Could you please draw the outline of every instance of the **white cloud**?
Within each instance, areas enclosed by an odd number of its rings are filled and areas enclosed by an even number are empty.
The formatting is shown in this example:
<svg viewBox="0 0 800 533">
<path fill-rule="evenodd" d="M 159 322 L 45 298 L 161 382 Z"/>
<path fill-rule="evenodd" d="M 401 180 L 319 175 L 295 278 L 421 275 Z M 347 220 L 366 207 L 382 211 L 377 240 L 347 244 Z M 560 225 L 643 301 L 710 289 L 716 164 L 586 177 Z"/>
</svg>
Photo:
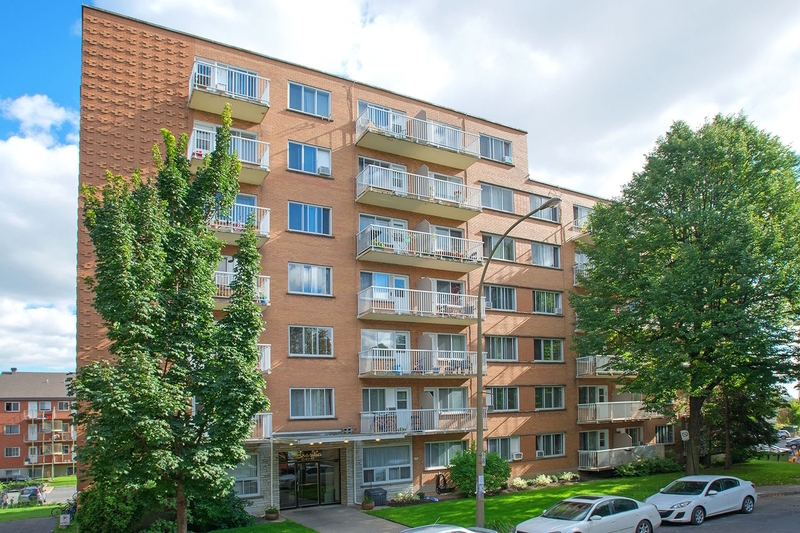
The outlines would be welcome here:
<svg viewBox="0 0 800 533">
<path fill-rule="evenodd" d="M 35 139 L 48 146 L 55 142 L 52 133 L 52 129 L 60 129 L 63 124 L 76 128 L 78 124 L 78 114 L 74 111 L 57 105 L 47 96 L 38 94 L 31 96 L 27 95 L 14 99 L 8 99 L 0 101 L 0 109 L 4 118 L 19 121 L 20 125 L 20 132 L 26 137 Z"/>
<path fill-rule="evenodd" d="M 71 307 L 32 307 L 18 301 L 2 298 L 0 302 L 0 361 L 3 361 L 4 370 L 15 367 L 22 371 L 75 371 L 75 349 L 76 340 L 75 327 L 76 317 Z"/>
</svg>

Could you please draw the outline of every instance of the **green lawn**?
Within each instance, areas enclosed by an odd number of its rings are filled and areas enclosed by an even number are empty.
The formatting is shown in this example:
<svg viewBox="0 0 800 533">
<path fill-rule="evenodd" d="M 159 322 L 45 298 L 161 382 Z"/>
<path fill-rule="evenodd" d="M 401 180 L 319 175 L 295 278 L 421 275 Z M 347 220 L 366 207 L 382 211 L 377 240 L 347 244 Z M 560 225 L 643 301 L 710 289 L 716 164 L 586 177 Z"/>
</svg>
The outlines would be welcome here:
<svg viewBox="0 0 800 533">
<path fill-rule="evenodd" d="M 51 482 L 46 479 L 37 480 L 51 487 L 72 486 L 77 486 L 77 477 L 74 475 L 71 476 L 63 476 L 54 478 Z"/>
<path fill-rule="evenodd" d="M 285 520 L 281 522 L 261 524 L 247 527 L 222 530 L 218 532 L 233 533 L 316 533 L 315 530 L 305 527 L 289 520 Z"/>
<path fill-rule="evenodd" d="M 0 509 L 0 522 L 3 522 L 43 517 L 51 517 L 52 507 L 58 507 L 55 505 L 48 505 L 38 506 L 34 506 L 18 507 L 6 509 Z"/>
</svg>

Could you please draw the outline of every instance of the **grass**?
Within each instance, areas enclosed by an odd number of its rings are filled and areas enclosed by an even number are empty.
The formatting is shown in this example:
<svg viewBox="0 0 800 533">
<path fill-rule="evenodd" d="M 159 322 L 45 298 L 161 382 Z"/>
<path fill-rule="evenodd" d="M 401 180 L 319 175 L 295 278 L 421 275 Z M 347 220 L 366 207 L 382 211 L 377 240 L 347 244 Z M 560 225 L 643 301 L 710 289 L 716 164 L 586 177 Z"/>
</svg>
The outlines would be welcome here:
<svg viewBox="0 0 800 533">
<path fill-rule="evenodd" d="M 53 478 L 52 482 L 46 479 L 36 480 L 46 484 L 48 487 L 77 486 L 77 477 L 74 475 L 70 476 L 64 476 Z"/>
<path fill-rule="evenodd" d="M 280 522 L 273 522 L 251 526 L 223 530 L 219 530 L 219 532 L 232 533 L 316 533 L 315 530 L 306 527 L 289 520 L 285 520 Z"/>
<path fill-rule="evenodd" d="M 683 477 L 680 473 L 631 478 L 615 478 L 591 481 L 570 485 L 559 485 L 538 489 L 492 496 L 485 500 L 485 515 L 487 521 L 499 519 L 515 524 L 535 516 L 562 499 L 579 494 L 617 494 L 641 500 L 653 494 L 676 478 Z M 406 507 L 393 507 L 370 512 L 370 514 L 412 527 L 438 522 L 464 526 L 474 526 L 475 500 L 470 498 Z M 756 460 L 746 464 L 736 465 L 726 471 L 722 467 L 706 469 L 702 473 L 731 475 L 752 481 L 757 485 L 773 485 L 800 484 L 800 465 L 783 462 Z"/>
<path fill-rule="evenodd" d="M 58 506 L 56 505 L 38 505 L 36 506 L 29 506 L 9 508 L 0 510 L 0 522 L 4 522 L 44 517 L 50 517 L 53 508 Z"/>
</svg>

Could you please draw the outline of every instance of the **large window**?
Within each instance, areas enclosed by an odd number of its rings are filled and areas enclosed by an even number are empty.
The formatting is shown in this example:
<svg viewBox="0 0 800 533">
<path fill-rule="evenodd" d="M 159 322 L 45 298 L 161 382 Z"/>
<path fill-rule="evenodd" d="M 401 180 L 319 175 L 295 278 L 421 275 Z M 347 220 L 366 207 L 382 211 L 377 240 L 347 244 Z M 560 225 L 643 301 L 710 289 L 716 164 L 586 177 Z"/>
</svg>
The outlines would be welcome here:
<svg viewBox="0 0 800 533">
<path fill-rule="evenodd" d="M 656 426 L 655 435 L 655 442 L 658 444 L 674 444 L 674 427 L 671 425 L 663 425 L 659 426 Z"/>
<path fill-rule="evenodd" d="M 487 336 L 485 340 L 488 360 L 509 360 L 516 361 L 518 358 L 517 343 L 517 337 Z"/>
<path fill-rule="evenodd" d="M 484 288 L 484 295 L 488 303 L 487 307 L 496 310 L 516 311 L 516 297 L 515 293 L 516 289 L 513 287 L 507 287 L 491 285 L 486 285 Z"/>
<path fill-rule="evenodd" d="M 331 116 L 331 103 L 330 92 L 324 90 L 289 82 L 289 109 L 298 111 L 327 118 Z"/>
<path fill-rule="evenodd" d="M 249 457 L 241 464 L 229 471 L 230 475 L 234 478 L 234 483 L 233 488 L 238 497 L 258 496 L 260 492 L 259 487 L 259 463 L 257 454 L 247 456 Z"/>
<path fill-rule="evenodd" d="M 18 447 L 6 447 L 4 451 L 4 456 L 8 458 L 13 457 L 19 457 L 20 455 L 20 448 Z"/>
<path fill-rule="evenodd" d="M 378 483 L 411 481 L 411 449 L 409 445 L 399 445 L 364 448 L 362 457 L 363 483 Z"/>
<path fill-rule="evenodd" d="M 560 339 L 538 339 L 534 339 L 534 360 L 542 362 L 563 362 L 563 341 Z"/>
<path fill-rule="evenodd" d="M 532 245 L 532 265 L 554 268 L 560 268 L 560 246 L 534 242 Z"/>
<path fill-rule="evenodd" d="M 490 159 L 496 161 L 512 164 L 513 162 L 512 151 L 512 143 L 509 141 L 481 134 L 480 137 L 480 154 L 482 158 Z"/>
<path fill-rule="evenodd" d="M 483 183 L 481 185 L 481 195 L 483 207 L 511 213 L 514 213 L 513 196 L 513 190 Z"/>
<path fill-rule="evenodd" d="M 52 402 L 50 401 L 40 401 L 38 404 L 38 410 L 41 411 L 51 411 L 52 409 Z"/>
<path fill-rule="evenodd" d="M 288 145 L 289 158 L 288 169 L 326 176 L 331 176 L 331 151 L 327 149 L 315 146 L 290 141 Z"/>
<path fill-rule="evenodd" d="M 541 386 L 539 387 L 535 387 L 535 407 L 537 410 L 556 409 L 564 409 L 564 386 Z"/>
<path fill-rule="evenodd" d="M 589 215 L 593 212 L 592 208 L 575 205 L 573 207 L 573 227 L 580 229 L 583 229 L 588 222 Z"/>
<path fill-rule="evenodd" d="M 379 412 L 389 410 L 406 410 L 410 409 L 410 388 L 362 388 L 362 412 Z"/>
<path fill-rule="evenodd" d="M 289 326 L 289 355 L 296 356 L 333 357 L 333 327 L 299 326 Z"/>
<path fill-rule="evenodd" d="M 515 261 L 515 248 L 514 239 L 506 237 L 497 248 L 492 258 L 510 261 Z M 500 240 L 500 236 L 483 234 L 483 253 L 484 257 L 489 257 L 492 249 Z"/>
<path fill-rule="evenodd" d="M 549 434 L 537 435 L 536 440 L 537 457 L 546 457 L 561 456 L 565 455 L 564 448 L 564 433 L 555 433 L 553 434 Z"/>
<path fill-rule="evenodd" d="M 487 404 L 492 406 L 494 411 L 512 411 L 519 410 L 519 391 L 518 387 L 496 387 L 487 389 L 488 400 Z"/>
<path fill-rule="evenodd" d="M 20 411 L 20 403 L 18 402 L 5 402 L 5 411 L 8 412 L 16 412 Z"/>
<path fill-rule="evenodd" d="M 16 435 L 20 434 L 20 426 L 19 424 L 15 424 L 13 425 L 5 425 L 4 428 L 4 434 L 7 435 Z"/>
<path fill-rule="evenodd" d="M 559 222 L 559 208 L 557 205 L 539 211 L 533 214 L 533 218 L 555 222 Z M 537 195 L 531 195 L 530 200 L 530 210 L 532 211 L 551 199 L 550 198 Z"/>
<path fill-rule="evenodd" d="M 332 295 L 332 267 L 327 267 L 303 264 L 289 263 L 289 275 L 288 288 L 290 293 L 320 295 Z"/>
<path fill-rule="evenodd" d="M 467 441 L 445 441 L 443 442 L 433 442 L 425 443 L 424 450 L 425 469 L 444 468 L 448 468 L 454 456 L 458 453 L 467 449 Z"/>
<path fill-rule="evenodd" d="M 334 390 L 331 388 L 306 388 L 304 389 L 290 389 L 290 418 L 329 418 L 334 416 Z"/>
<path fill-rule="evenodd" d="M 561 300 L 562 296 L 559 292 L 544 291 L 534 290 L 534 313 L 553 314 L 557 315 L 562 314 L 562 304 Z"/>
<path fill-rule="evenodd" d="M 487 452 L 492 453 L 496 453 L 504 460 L 509 461 L 513 459 L 513 454 L 520 451 L 520 438 L 516 436 L 514 437 L 509 437 L 491 438 L 487 439 Z"/>
<path fill-rule="evenodd" d="M 323 235 L 331 235 L 331 208 L 294 202 L 289 202 L 289 224 L 288 226 L 290 230 Z"/>
<path fill-rule="evenodd" d="M 436 404 L 440 410 L 445 410 L 464 409 L 468 407 L 467 389 L 462 387 L 456 387 L 454 388 L 439 388 L 435 390 L 436 396 Z"/>
<path fill-rule="evenodd" d="M 71 411 L 72 409 L 72 403 L 68 401 L 59 401 L 58 404 L 58 410 L 61 411 Z"/>
</svg>

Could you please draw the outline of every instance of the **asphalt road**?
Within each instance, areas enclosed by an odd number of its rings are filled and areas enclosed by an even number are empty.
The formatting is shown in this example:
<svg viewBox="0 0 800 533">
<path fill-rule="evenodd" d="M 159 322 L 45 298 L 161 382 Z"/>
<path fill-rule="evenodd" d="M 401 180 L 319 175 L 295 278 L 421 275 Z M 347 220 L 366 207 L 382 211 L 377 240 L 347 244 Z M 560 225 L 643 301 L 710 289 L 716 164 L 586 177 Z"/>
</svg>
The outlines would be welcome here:
<svg viewBox="0 0 800 533">
<path fill-rule="evenodd" d="M 687 524 L 672 524 L 664 522 L 661 527 L 656 529 L 656 533 L 751 533 L 759 531 L 782 532 L 797 531 L 797 524 L 800 513 L 800 494 L 783 496 L 763 497 L 758 499 L 754 512 L 749 515 L 734 513 L 708 518 L 701 526 L 694 526 Z"/>
<path fill-rule="evenodd" d="M 39 518 L 24 520 L 4 522 L 0 522 L 0 533 L 52 533 L 58 525 L 57 518 Z"/>
</svg>

